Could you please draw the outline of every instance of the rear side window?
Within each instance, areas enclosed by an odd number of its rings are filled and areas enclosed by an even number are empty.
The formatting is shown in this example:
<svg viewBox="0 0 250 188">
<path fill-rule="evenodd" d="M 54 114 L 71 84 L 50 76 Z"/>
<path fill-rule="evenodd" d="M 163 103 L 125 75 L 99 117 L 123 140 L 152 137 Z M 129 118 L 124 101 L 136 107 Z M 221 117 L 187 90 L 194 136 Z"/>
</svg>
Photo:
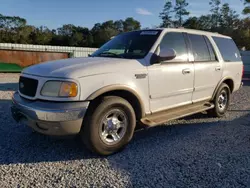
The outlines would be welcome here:
<svg viewBox="0 0 250 188">
<path fill-rule="evenodd" d="M 225 62 L 232 62 L 241 61 L 241 57 L 238 49 L 236 45 L 233 40 L 229 38 L 213 37 L 212 37 L 218 47 L 223 58 Z"/>
<path fill-rule="evenodd" d="M 188 34 L 192 47 L 194 57 L 194 61 L 198 62 L 207 61 L 211 61 L 210 54 L 207 44 L 204 37 L 201 35 L 192 34 Z"/>
</svg>

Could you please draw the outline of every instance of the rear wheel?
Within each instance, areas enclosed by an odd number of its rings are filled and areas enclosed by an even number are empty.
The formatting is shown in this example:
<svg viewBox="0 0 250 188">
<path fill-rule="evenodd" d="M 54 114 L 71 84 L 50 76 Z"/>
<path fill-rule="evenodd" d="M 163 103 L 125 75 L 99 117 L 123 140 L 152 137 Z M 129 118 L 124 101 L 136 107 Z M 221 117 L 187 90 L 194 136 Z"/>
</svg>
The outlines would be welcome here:
<svg viewBox="0 0 250 188">
<path fill-rule="evenodd" d="M 211 116 L 216 117 L 220 117 L 224 116 L 227 110 L 230 103 L 231 93 L 229 86 L 227 84 L 223 83 L 218 90 L 215 97 L 214 102 L 215 107 L 207 112 Z"/>
<path fill-rule="evenodd" d="M 83 128 L 81 132 L 81 137 L 86 146 L 91 150 L 99 154 L 104 155 L 109 155 L 114 153 L 124 148 L 129 142 L 132 138 L 134 131 L 136 123 L 136 119 L 134 110 L 130 103 L 124 99 L 119 97 L 113 96 L 105 97 L 96 107 L 91 109 L 84 121 Z"/>
</svg>

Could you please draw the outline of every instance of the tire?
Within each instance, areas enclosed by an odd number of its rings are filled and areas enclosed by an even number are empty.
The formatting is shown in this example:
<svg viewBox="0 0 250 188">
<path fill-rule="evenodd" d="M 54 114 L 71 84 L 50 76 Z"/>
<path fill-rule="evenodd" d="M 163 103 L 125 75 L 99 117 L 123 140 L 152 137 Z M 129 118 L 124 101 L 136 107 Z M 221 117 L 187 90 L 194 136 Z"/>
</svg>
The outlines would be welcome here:
<svg viewBox="0 0 250 188">
<path fill-rule="evenodd" d="M 134 110 L 130 103 L 124 99 L 120 97 L 114 96 L 109 96 L 103 98 L 98 104 L 90 106 L 89 112 L 86 115 L 80 135 L 82 140 L 88 149 L 98 154 L 103 155 L 110 155 L 117 152 L 121 150 L 129 143 L 133 136 L 134 131 L 136 124 L 136 119 Z"/>
<path fill-rule="evenodd" d="M 230 89 L 228 85 L 224 83 L 222 83 L 218 90 L 216 94 L 213 102 L 215 106 L 214 108 L 208 111 L 208 115 L 210 115 L 212 117 L 223 117 L 225 114 L 229 106 L 231 97 L 231 93 Z M 223 99 L 224 97 L 224 101 Z"/>
</svg>

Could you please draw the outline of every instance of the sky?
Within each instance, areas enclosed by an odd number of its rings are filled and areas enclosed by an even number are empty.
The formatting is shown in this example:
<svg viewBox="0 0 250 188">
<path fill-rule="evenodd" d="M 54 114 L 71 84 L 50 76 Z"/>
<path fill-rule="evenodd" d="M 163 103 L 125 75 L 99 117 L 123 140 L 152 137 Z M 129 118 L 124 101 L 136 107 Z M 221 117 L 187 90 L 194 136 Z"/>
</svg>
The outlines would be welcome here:
<svg viewBox="0 0 250 188">
<path fill-rule="evenodd" d="M 19 16 L 25 18 L 30 25 L 40 26 L 43 25 L 53 29 L 60 27 L 64 24 L 72 24 L 90 28 L 92 28 L 95 23 L 103 22 L 109 20 L 113 20 L 124 19 L 128 17 L 132 17 L 141 22 L 142 27 L 151 27 L 159 25 L 161 21 L 159 17 L 159 12 L 161 12 L 166 1 L 167 0 L 0 0 L 0 14 L 11 16 Z M 210 8 L 208 4 L 209 0 L 187 0 L 189 3 L 188 9 L 191 13 L 190 16 L 198 16 L 208 13 Z M 240 0 L 222 0 L 223 3 L 229 3 L 232 8 L 240 14 L 244 6 Z"/>
</svg>

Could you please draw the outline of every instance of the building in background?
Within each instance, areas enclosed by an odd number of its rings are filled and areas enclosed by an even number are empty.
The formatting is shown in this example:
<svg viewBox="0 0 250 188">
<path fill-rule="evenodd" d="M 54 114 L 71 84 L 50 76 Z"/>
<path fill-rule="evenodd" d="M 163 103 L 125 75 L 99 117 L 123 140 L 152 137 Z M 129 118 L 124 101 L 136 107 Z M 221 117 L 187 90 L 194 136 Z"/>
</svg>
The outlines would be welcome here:
<svg viewBox="0 0 250 188">
<path fill-rule="evenodd" d="M 36 45 L 22 44 L 21 44 L 0 43 L 0 72 L 19 72 L 24 68 L 32 65 L 37 64 L 48 61 L 63 59 L 67 58 L 80 57 L 87 57 L 89 53 L 90 54 L 91 54 L 98 49 L 96 48 L 75 47 L 61 46 Z"/>
</svg>

